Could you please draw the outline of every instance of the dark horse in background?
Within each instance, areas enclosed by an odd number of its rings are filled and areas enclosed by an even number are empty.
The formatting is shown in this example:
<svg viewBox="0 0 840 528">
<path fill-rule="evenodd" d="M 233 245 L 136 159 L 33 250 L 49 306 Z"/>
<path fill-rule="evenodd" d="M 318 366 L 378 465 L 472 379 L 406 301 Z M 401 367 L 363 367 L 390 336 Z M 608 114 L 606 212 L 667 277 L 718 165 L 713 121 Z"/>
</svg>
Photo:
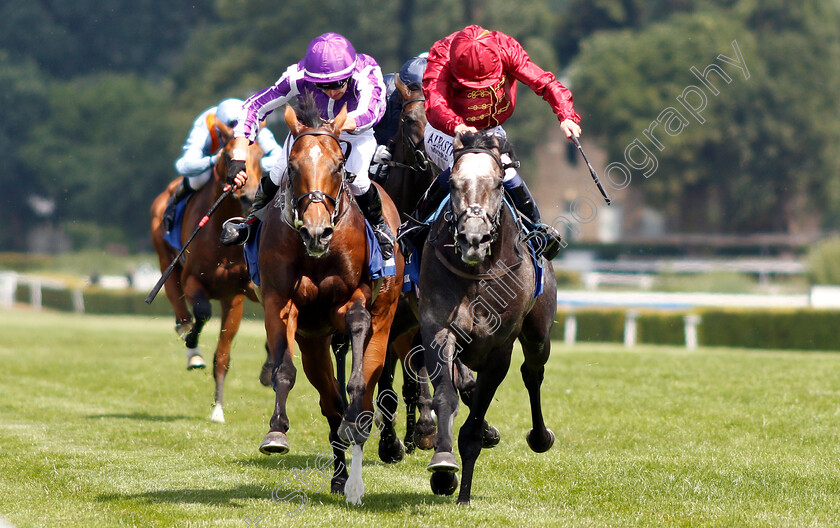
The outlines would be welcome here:
<svg viewBox="0 0 840 528">
<path fill-rule="evenodd" d="M 422 383 L 422 354 L 410 354 L 414 337 L 417 333 L 417 302 L 413 292 L 401 295 L 391 332 L 385 367 L 378 386 L 379 399 L 378 406 L 383 416 L 379 448 L 380 459 L 388 464 L 401 461 L 404 452 L 412 453 L 416 445 L 422 449 L 432 449 L 435 427 L 431 412 L 431 395 L 428 383 Z M 431 184 L 440 170 L 425 157 L 424 142 L 424 132 L 427 121 L 424 108 L 425 98 L 420 85 L 413 83 L 406 85 L 398 75 L 394 75 L 395 88 L 402 101 L 397 132 L 393 139 L 392 160 L 388 163 L 390 170 L 382 186 L 393 200 L 402 218 L 413 213 L 422 195 Z M 393 393 L 393 384 L 397 360 L 403 367 L 403 387 L 402 394 L 406 409 L 406 429 L 403 446 L 397 438 L 393 419 L 397 411 L 397 399 L 384 397 Z M 420 422 L 416 422 L 418 406 L 420 410 Z"/>
<path fill-rule="evenodd" d="M 428 468 L 432 473 L 431 486 L 434 493 L 451 494 L 456 489 L 458 464 L 453 453 L 453 420 L 458 408 L 456 359 L 477 373 L 468 416 L 458 435 L 458 446 L 463 465 L 463 472 L 458 504 L 469 504 L 474 466 L 481 450 L 486 426 L 485 415 L 498 387 L 508 372 L 514 341 L 518 339 L 525 354 L 521 374 L 529 395 L 533 427 L 525 437 L 532 451 L 545 452 L 553 445 L 554 435 L 545 425 L 541 411 L 540 390 L 550 350 L 550 330 L 556 311 L 556 285 L 551 263 L 542 259 L 542 293 L 536 296 L 539 272 L 526 247 L 527 242 L 515 213 L 504 201 L 502 152 L 510 153 L 507 142 L 494 135 L 479 133 L 455 137 L 454 164 L 450 178 L 450 200 L 445 213 L 432 223 L 421 266 L 420 326 L 426 365 L 434 387 L 433 407 L 439 419 L 434 454 Z"/>
<path fill-rule="evenodd" d="M 288 105 L 284 116 L 294 140 L 288 155 L 288 174 L 281 184 L 281 191 L 263 222 L 259 238 L 259 257 L 261 292 L 268 342 L 274 366 L 272 381 L 276 396 L 275 409 L 260 450 L 265 454 L 289 452 L 286 434 L 290 427 L 285 404 L 297 377 L 292 352 L 296 340 L 305 374 L 320 395 L 320 407 L 330 426 L 329 440 L 333 449 L 334 467 L 330 490 L 346 495 L 348 502 L 358 504 L 364 491 L 362 479 L 362 447 L 368 436 L 373 419 L 373 394 L 384 364 L 388 337 L 402 283 L 403 261 L 400 253 L 396 254 L 396 275 L 373 280 L 368 271 L 368 250 L 365 235 L 365 220 L 349 189 L 344 168 L 344 155 L 339 134 L 347 115 L 345 106 L 332 122 L 323 122 L 311 97 L 306 97 L 297 112 Z M 352 359 L 351 374 L 347 385 L 350 401 L 346 409 L 335 373 L 330 352 L 331 338 L 338 331 L 350 336 Z M 398 225 L 397 211 L 386 193 L 382 193 L 383 215 L 393 231 Z M 348 443 L 354 447 L 349 478 L 345 464 L 345 450 Z"/>
<path fill-rule="evenodd" d="M 223 201 L 204 227 L 200 229 L 183 258 L 175 267 L 165 283 L 166 294 L 175 311 L 176 332 L 183 337 L 189 354 L 197 354 L 199 336 L 204 326 L 211 316 L 211 299 L 219 299 L 221 306 L 221 329 L 214 357 L 215 404 L 210 420 L 224 424 L 223 401 L 224 380 L 228 369 L 232 342 L 240 326 L 245 297 L 258 302 L 248 274 L 242 248 L 222 246 L 219 241 L 223 222 L 229 218 L 243 215 L 243 201 L 234 194 Z M 217 120 L 216 125 L 221 131 L 221 138 L 225 143 L 213 171 L 212 179 L 188 199 L 181 227 L 181 244 L 185 243 L 201 219 L 222 193 L 230 157 L 232 130 Z M 154 200 L 150 210 L 152 243 L 157 253 L 162 273 L 168 267 L 178 252 L 164 240 L 165 233 L 161 220 L 168 201 L 182 179 L 177 178 Z M 252 199 L 261 176 L 260 159 L 263 153 L 256 142 L 247 152 L 247 170 L 251 184 L 242 190 L 245 200 Z M 205 363 L 199 354 L 188 357 L 188 368 L 204 368 Z"/>
</svg>

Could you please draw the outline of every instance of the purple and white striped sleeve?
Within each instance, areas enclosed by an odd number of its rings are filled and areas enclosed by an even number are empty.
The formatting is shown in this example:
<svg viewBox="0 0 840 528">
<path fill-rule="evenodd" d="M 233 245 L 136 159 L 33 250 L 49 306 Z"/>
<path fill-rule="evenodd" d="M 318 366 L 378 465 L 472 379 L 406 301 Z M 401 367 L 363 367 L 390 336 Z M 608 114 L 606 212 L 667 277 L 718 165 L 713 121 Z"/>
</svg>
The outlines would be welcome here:
<svg viewBox="0 0 840 528">
<path fill-rule="evenodd" d="M 358 62 L 357 69 L 353 76 L 359 93 L 358 98 L 358 104 L 355 109 L 347 114 L 355 119 L 357 127 L 356 132 L 361 132 L 370 129 L 380 121 L 384 114 L 386 105 L 386 89 L 380 67 L 372 57 L 364 54 L 358 54 Z"/>
<path fill-rule="evenodd" d="M 259 124 L 275 109 L 285 104 L 298 93 L 297 82 L 304 75 L 295 64 L 288 68 L 274 84 L 248 98 L 244 104 L 246 115 L 245 119 L 238 123 L 234 129 L 234 137 L 247 137 L 249 141 L 254 142 L 260 129 Z"/>
</svg>

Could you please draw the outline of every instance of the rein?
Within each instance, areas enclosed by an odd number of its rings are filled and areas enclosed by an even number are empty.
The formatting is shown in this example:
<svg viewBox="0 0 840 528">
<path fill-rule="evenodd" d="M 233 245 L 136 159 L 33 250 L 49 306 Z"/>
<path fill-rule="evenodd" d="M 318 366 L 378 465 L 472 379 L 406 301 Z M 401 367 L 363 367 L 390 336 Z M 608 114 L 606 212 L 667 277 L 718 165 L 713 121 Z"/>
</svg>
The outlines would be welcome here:
<svg viewBox="0 0 840 528">
<path fill-rule="evenodd" d="M 338 192 L 335 197 L 319 190 L 311 191 L 295 198 L 291 177 L 287 177 L 289 198 L 292 207 L 293 215 L 291 221 L 284 214 L 284 221 L 297 232 L 304 225 L 301 216 L 312 203 L 330 204 L 332 208 L 330 215 L 330 225 L 334 228 L 347 209 L 339 207 L 341 196 L 347 192 L 346 173 L 344 162 L 350 153 L 352 146 L 348 141 L 341 139 L 332 133 L 324 130 L 310 130 L 299 134 L 294 140 L 289 150 L 291 151 L 295 143 L 304 136 L 328 136 L 337 142 L 342 153 L 342 158 L 340 167 L 341 181 Z M 299 211 L 300 202 L 309 199 L 302 211 Z M 346 153 L 341 148 L 343 144 L 348 148 Z"/>
</svg>

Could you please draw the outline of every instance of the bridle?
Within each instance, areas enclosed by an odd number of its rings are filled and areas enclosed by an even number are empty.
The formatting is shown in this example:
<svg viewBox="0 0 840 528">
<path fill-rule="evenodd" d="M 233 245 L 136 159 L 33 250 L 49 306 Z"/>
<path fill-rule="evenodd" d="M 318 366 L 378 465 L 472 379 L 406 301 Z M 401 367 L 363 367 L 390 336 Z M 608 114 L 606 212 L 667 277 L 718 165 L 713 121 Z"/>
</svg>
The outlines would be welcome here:
<svg viewBox="0 0 840 528">
<path fill-rule="evenodd" d="M 405 143 L 410 146 L 412 157 L 410 164 L 393 161 L 388 161 L 384 163 L 391 167 L 398 167 L 421 174 L 433 175 L 433 170 L 432 165 L 426 156 L 424 151 L 413 140 L 409 135 L 407 131 L 409 124 L 406 119 L 405 108 L 410 104 L 425 101 L 425 97 L 421 95 L 402 102 L 400 121 L 400 134 Z"/>
<path fill-rule="evenodd" d="M 287 190 L 292 209 L 291 222 L 288 215 L 284 215 L 284 221 L 296 231 L 300 232 L 303 222 L 301 218 L 308 207 L 314 203 L 323 203 L 328 210 L 331 205 L 330 218 L 330 227 L 334 228 L 347 209 L 341 208 L 339 201 L 343 195 L 348 192 L 346 177 L 345 161 L 350 153 L 352 146 L 348 141 L 341 139 L 331 132 L 317 129 L 303 132 L 296 136 L 289 149 L 289 156 L 296 142 L 305 136 L 328 136 L 337 142 L 342 155 L 339 169 L 341 180 L 337 195 L 333 196 L 318 190 L 307 192 L 298 197 L 294 195 L 291 175 L 287 178 L 288 186 Z M 298 208 L 303 200 L 308 200 L 302 210 Z M 341 149 L 342 145 L 347 147 L 346 153 Z"/>
<path fill-rule="evenodd" d="M 501 215 L 504 204 L 501 205 L 491 218 L 484 207 L 477 203 L 473 203 L 468 206 L 456 216 L 452 208 L 452 203 L 450 202 L 448 207 L 443 214 L 443 218 L 447 225 L 453 240 L 459 235 L 458 227 L 464 219 L 473 218 L 480 218 L 486 223 L 490 225 L 491 244 L 497 240 L 499 235 L 499 228 L 501 220 Z M 509 164 L 505 164 L 496 153 L 488 148 L 480 147 L 470 147 L 459 150 L 455 153 L 452 166 L 454 166 L 463 155 L 470 153 L 476 153 L 489 155 L 499 167 L 503 176 L 506 168 L 518 166 L 518 162 L 513 162 Z M 460 250 L 458 244 L 454 244 L 454 248 L 457 254 Z"/>
</svg>

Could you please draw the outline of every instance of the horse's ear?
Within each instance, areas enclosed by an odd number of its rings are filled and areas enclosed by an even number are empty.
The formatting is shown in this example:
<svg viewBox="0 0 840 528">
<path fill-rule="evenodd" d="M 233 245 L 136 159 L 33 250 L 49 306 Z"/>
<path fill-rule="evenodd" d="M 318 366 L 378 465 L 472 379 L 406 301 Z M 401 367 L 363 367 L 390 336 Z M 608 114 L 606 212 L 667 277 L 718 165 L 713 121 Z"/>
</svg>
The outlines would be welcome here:
<svg viewBox="0 0 840 528">
<path fill-rule="evenodd" d="M 284 118 L 290 130 L 291 134 L 295 137 L 299 135 L 303 128 L 297 117 L 297 115 L 293 107 L 289 103 L 286 106 Z"/>
<path fill-rule="evenodd" d="M 348 111 L 347 110 L 347 106 L 346 103 L 338 114 L 334 119 L 333 122 L 334 133 L 337 135 L 339 134 L 347 118 Z"/>
<path fill-rule="evenodd" d="M 460 132 L 455 135 L 453 142 L 453 150 L 456 150 L 464 147 L 463 143 L 461 139 L 461 134 Z"/>
<path fill-rule="evenodd" d="M 410 98 L 411 91 L 409 87 L 403 83 L 399 75 L 395 75 L 394 80 L 395 86 L 403 100 L 406 101 Z"/>
</svg>

